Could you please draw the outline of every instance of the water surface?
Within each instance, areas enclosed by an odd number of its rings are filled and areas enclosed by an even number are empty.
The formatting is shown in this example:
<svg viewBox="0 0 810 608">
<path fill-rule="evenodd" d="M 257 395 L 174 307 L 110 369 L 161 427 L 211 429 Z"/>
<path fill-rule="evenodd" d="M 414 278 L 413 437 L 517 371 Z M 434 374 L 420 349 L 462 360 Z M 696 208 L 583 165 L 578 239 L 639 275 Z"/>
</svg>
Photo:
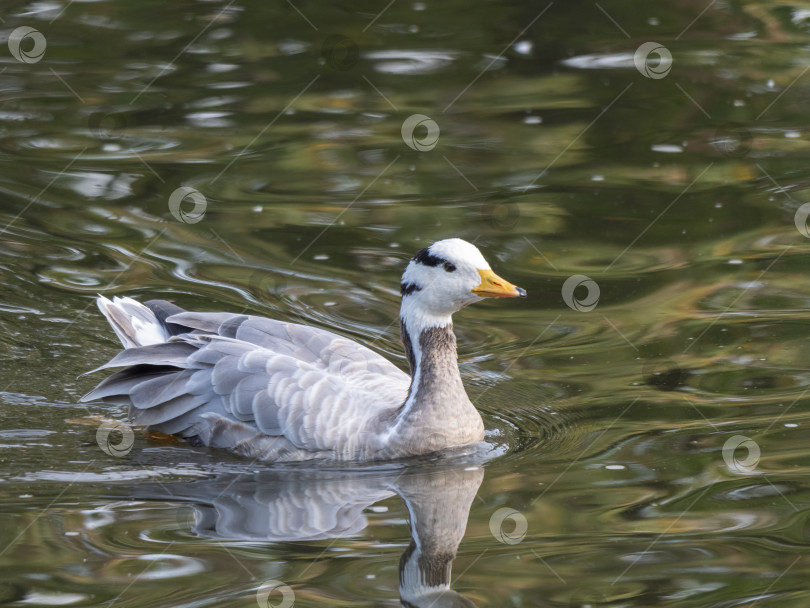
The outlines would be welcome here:
<svg viewBox="0 0 810 608">
<path fill-rule="evenodd" d="M 808 129 L 810 14 L 802 3 L 632 2 L 353 3 L 330 6 L 299 2 L 14 2 L 3 10 L 0 62 L 0 418 L 0 604 L 12 606 L 279 606 L 443 605 L 460 596 L 420 597 L 400 578 L 416 548 L 452 570 L 452 591 L 478 606 L 806 607 L 810 533 L 808 319 Z M 398 335 L 398 277 L 410 255 L 433 240 L 451 236 L 476 242 L 498 273 L 530 292 L 527 301 L 481 303 L 456 315 L 462 373 L 488 429 L 486 453 L 363 471 L 283 470 L 134 433 L 134 446 L 117 456 L 100 449 L 97 428 L 125 419 L 120 408 L 76 402 L 101 376 L 79 377 L 117 352 L 116 340 L 92 303 L 96 294 L 170 298 L 186 308 L 255 313 L 331 329 L 369 346 L 405 367 Z"/>
</svg>

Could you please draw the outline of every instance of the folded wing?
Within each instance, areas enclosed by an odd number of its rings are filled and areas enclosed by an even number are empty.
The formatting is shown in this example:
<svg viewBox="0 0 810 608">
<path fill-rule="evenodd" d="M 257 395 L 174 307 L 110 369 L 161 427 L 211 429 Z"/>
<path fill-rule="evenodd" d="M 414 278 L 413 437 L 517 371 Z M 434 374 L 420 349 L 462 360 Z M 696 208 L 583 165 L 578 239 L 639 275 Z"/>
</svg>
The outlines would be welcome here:
<svg viewBox="0 0 810 608">
<path fill-rule="evenodd" d="M 408 375 L 368 348 L 321 329 L 259 317 L 221 313 L 196 313 L 183 311 L 160 320 L 176 334 L 161 343 L 138 346 L 124 350 L 101 368 L 123 367 L 82 399 L 99 399 L 129 405 L 134 422 L 162 432 L 197 438 L 204 444 L 228 447 L 248 455 L 272 459 L 297 458 L 307 451 L 350 456 L 362 434 L 381 432 L 405 399 L 410 381 Z"/>
</svg>

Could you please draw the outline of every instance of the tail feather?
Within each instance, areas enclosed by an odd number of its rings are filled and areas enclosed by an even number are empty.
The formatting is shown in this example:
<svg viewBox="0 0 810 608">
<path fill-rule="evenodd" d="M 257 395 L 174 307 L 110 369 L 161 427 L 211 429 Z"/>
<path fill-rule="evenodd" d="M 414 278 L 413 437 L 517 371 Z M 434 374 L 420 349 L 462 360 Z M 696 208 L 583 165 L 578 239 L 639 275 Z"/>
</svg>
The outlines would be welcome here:
<svg viewBox="0 0 810 608">
<path fill-rule="evenodd" d="M 167 342 L 171 334 L 150 308 L 129 297 L 114 297 L 112 301 L 103 296 L 99 296 L 97 303 L 99 309 L 108 321 L 125 348 L 131 348 Z"/>
<path fill-rule="evenodd" d="M 144 305 L 152 311 L 161 325 L 163 325 L 166 331 L 170 335 L 178 335 L 189 332 L 192 328 L 167 321 L 170 316 L 187 312 L 182 308 L 166 300 L 153 299 L 145 302 Z"/>
<path fill-rule="evenodd" d="M 176 373 L 178 369 L 172 366 L 153 366 L 137 365 L 117 371 L 103 380 L 91 391 L 81 397 L 80 402 L 92 401 L 118 395 L 127 395 L 131 389 L 141 382 Z"/>
</svg>

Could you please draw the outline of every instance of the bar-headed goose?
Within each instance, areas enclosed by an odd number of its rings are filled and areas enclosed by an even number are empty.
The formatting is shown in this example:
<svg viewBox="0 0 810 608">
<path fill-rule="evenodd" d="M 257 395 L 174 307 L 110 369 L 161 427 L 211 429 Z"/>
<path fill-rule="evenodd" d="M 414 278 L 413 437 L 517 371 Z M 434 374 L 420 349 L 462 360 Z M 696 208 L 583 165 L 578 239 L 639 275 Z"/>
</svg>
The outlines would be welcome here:
<svg viewBox="0 0 810 608">
<path fill-rule="evenodd" d="M 380 355 L 361 345 L 323 329 L 242 314 L 186 311 L 164 300 L 152 300 L 143 305 L 130 298 L 98 298 L 98 305 L 126 349 L 100 368 L 123 367 L 82 398 L 86 401 L 98 399 L 127 406 L 134 422 L 154 430 L 187 438 L 194 444 L 228 448 L 242 455 L 269 461 L 287 461 L 320 458 L 342 461 L 364 461 L 400 458 L 481 441 L 484 436 L 483 420 L 465 393 L 459 371 L 451 314 L 486 297 L 525 297 L 526 292 L 495 275 L 477 247 L 459 238 L 438 241 L 414 255 L 401 278 L 401 334 L 411 373 L 410 377 Z"/>
</svg>

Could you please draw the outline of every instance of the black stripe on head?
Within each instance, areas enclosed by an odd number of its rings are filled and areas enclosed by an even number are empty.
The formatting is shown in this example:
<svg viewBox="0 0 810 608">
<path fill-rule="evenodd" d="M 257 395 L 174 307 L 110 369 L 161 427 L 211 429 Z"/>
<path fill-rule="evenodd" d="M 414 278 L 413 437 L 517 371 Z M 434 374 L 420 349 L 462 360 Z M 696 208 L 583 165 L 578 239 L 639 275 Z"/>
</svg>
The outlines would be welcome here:
<svg viewBox="0 0 810 608">
<path fill-rule="evenodd" d="M 416 253 L 412 261 L 428 266 L 434 267 L 444 263 L 446 260 L 431 254 L 429 251 L 429 248 L 425 248 Z"/>
<path fill-rule="evenodd" d="M 416 291 L 421 291 L 422 287 L 419 286 L 414 283 L 409 283 L 401 282 L 401 296 L 410 295 Z"/>
</svg>

